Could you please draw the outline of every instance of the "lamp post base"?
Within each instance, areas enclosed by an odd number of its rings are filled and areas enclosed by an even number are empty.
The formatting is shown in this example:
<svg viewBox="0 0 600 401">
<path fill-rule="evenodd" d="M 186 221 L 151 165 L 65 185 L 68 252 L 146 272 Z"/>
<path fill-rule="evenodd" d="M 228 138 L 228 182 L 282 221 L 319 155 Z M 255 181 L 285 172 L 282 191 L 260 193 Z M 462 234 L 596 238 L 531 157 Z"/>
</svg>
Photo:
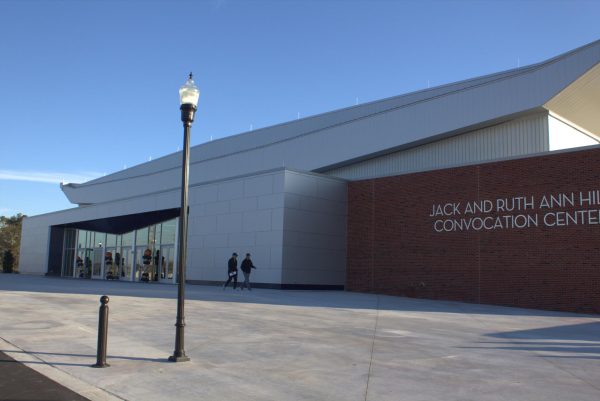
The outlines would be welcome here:
<svg viewBox="0 0 600 401">
<path fill-rule="evenodd" d="M 185 354 L 181 356 L 174 356 L 176 355 L 169 356 L 168 360 L 171 362 L 183 362 L 190 361 L 190 360 L 189 356 L 188 358 Z"/>
<path fill-rule="evenodd" d="M 103 368 L 110 367 L 110 365 L 106 363 L 102 364 L 97 364 L 99 363 L 92 365 L 91 366 L 91 367 L 96 368 Z"/>
</svg>

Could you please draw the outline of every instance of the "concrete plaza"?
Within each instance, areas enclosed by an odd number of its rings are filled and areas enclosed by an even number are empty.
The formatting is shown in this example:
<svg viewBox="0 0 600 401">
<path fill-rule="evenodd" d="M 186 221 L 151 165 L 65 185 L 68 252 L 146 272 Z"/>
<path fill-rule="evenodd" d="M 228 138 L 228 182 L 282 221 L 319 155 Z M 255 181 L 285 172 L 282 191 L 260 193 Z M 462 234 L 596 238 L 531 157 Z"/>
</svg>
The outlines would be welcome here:
<svg viewBox="0 0 600 401">
<path fill-rule="evenodd" d="M 172 364 L 166 359 L 173 352 L 177 287 L 172 285 L 63 279 L 4 274 L 0 276 L 0 351 L 92 400 L 358 400 L 462 400 L 493 400 L 596 401 L 600 399 L 600 316 L 595 316 L 342 292 L 265 290 L 237 291 L 201 286 L 187 285 L 185 348 L 192 361 Z M 108 356 L 109 369 L 94 369 L 89 366 L 95 363 L 99 299 L 104 293 L 110 297 Z"/>
</svg>

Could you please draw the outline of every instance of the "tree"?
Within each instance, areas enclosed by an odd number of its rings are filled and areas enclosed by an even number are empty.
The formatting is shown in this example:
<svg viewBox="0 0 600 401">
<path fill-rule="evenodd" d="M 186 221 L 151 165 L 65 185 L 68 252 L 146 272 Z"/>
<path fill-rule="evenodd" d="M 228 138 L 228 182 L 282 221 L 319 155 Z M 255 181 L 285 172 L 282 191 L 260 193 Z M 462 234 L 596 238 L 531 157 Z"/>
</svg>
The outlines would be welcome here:
<svg viewBox="0 0 600 401">
<path fill-rule="evenodd" d="M 4 255 L 6 251 L 11 251 L 13 259 L 13 269 L 18 270 L 22 222 L 25 215 L 19 213 L 11 217 L 0 216 L 0 254 Z"/>
<path fill-rule="evenodd" d="M 6 273 L 13 273 L 13 271 L 14 263 L 15 259 L 11 251 L 12 250 L 5 250 L 3 256 L 2 260 L 3 272 Z"/>
</svg>

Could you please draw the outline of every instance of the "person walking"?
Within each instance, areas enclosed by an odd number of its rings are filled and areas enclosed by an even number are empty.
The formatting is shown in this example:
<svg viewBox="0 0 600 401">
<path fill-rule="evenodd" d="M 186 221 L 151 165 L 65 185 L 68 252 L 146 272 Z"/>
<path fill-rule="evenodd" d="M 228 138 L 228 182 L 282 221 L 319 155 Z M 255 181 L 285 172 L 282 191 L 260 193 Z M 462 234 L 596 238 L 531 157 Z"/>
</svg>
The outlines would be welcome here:
<svg viewBox="0 0 600 401">
<path fill-rule="evenodd" d="M 226 282 L 225 282 L 223 286 L 223 291 L 231 281 L 233 278 L 233 289 L 236 290 L 237 284 L 237 273 L 238 275 L 237 266 L 237 253 L 233 252 L 232 256 L 228 261 L 228 278 Z"/>
<path fill-rule="evenodd" d="M 247 253 L 245 258 L 242 262 L 241 265 L 241 269 L 244 275 L 244 281 L 241 285 L 241 290 L 243 290 L 245 286 L 247 289 L 251 291 L 250 281 L 249 279 L 251 272 L 252 268 L 256 269 L 256 268 L 253 264 L 250 253 Z"/>
</svg>

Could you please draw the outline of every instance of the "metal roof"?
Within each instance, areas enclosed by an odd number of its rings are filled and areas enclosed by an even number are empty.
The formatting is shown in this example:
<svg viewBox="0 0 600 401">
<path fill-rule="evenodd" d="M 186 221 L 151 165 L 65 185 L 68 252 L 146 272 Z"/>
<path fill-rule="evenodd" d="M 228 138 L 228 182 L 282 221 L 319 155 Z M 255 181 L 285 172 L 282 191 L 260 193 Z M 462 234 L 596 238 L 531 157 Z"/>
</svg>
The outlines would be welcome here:
<svg viewBox="0 0 600 401">
<path fill-rule="evenodd" d="M 195 146 L 191 150 L 191 182 L 195 183 L 221 179 L 245 173 L 283 166 L 310 171 L 317 171 L 362 160 L 376 155 L 411 147 L 461 133 L 474 128 L 496 123 L 542 108 L 551 100 L 600 62 L 600 40 L 540 63 L 376 101 L 325 113 L 224 138 Z M 98 203 L 126 197 L 137 196 L 178 186 L 182 154 L 179 152 L 81 184 L 68 184 L 61 187 L 72 203 Z"/>
</svg>

